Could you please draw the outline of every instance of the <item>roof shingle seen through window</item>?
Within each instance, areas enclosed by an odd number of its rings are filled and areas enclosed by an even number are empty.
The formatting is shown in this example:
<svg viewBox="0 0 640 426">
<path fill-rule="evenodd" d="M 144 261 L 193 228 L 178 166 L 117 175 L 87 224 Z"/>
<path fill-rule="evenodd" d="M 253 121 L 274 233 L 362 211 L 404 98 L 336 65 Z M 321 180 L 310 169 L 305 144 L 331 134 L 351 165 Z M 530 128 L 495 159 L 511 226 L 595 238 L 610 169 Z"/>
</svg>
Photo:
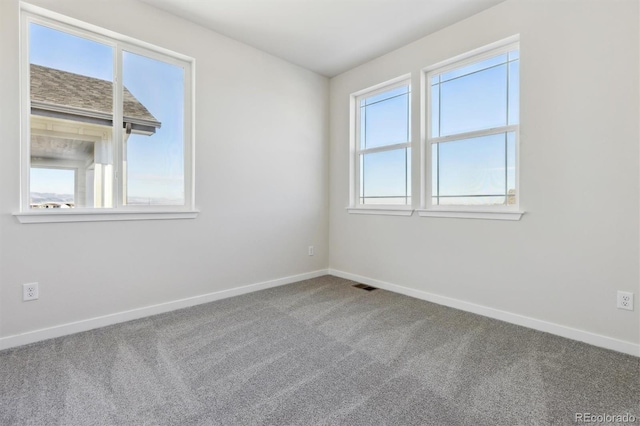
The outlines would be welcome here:
<svg viewBox="0 0 640 426">
<path fill-rule="evenodd" d="M 37 65 L 31 63 L 30 67 L 31 75 L 31 100 L 43 103 L 62 106 L 103 113 L 113 114 L 113 89 L 112 82 Z M 125 86 L 123 92 L 123 114 L 125 118 L 146 120 L 157 123 L 156 127 L 160 127 L 160 123 L 135 97 Z"/>
</svg>

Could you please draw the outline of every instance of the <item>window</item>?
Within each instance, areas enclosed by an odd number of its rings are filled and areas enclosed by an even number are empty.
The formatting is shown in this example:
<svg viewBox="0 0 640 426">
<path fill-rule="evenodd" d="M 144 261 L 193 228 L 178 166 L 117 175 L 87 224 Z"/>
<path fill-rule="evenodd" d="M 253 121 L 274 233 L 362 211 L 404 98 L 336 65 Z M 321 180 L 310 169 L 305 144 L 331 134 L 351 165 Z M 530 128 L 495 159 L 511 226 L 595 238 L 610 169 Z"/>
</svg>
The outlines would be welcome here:
<svg viewBox="0 0 640 426">
<path fill-rule="evenodd" d="M 369 207 L 377 208 L 386 207 L 390 211 L 407 208 L 411 203 L 411 88 L 409 79 L 404 77 L 399 81 L 386 83 L 382 86 L 352 95 L 353 104 L 352 167 L 353 176 L 351 202 L 353 208 L 349 211 L 359 212 Z"/>
<path fill-rule="evenodd" d="M 191 129 L 192 59 L 64 17 L 53 19 L 53 14 L 28 5 L 23 5 L 22 56 L 23 135 L 22 213 L 17 217 L 32 217 L 44 212 L 44 208 L 58 207 L 73 209 L 74 216 L 80 213 L 101 215 L 99 220 L 105 220 L 105 213 L 130 213 L 119 218 L 162 218 L 160 212 L 185 212 L 193 210 L 192 181 L 192 140 Z M 157 213 L 147 217 L 135 213 Z"/>
<path fill-rule="evenodd" d="M 484 213 L 479 215 L 470 214 L 469 217 L 491 217 L 491 213 L 503 213 L 503 219 L 519 219 L 518 163 L 519 113 L 519 43 L 513 42 L 496 48 L 486 49 L 425 71 L 426 99 L 426 119 L 425 174 L 423 208 L 419 213 L 424 216 L 439 216 L 445 211 Z"/>
</svg>

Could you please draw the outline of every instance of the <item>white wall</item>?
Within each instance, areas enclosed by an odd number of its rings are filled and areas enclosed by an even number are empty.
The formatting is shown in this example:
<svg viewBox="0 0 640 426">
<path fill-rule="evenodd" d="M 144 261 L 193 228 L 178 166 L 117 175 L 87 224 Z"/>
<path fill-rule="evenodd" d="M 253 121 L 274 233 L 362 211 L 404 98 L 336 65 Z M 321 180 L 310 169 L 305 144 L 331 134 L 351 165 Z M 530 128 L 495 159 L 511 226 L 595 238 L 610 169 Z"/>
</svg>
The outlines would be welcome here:
<svg viewBox="0 0 640 426">
<path fill-rule="evenodd" d="M 22 225 L 10 214 L 19 210 L 19 141 L 18 0 L 1 0 L 0 5 L 0 181 L 0 338 L 53 326 L 327 268 L 328 260 L 328 179 L 327 175 L 328 79 L 136 1 L 35 0 L 31 3 L 196 58 L 196 206 L 201 212 L 196 220 L 38 224 Z M 22 303 L 21 283 L 40 282 L 40 300 Z M 315 257 L 307 256 L 307 245 L 315 244 Z"/>
<path fill-rule="evenodd" d="M 330 268 L 405 287 L 412 291 L 446 297 L 539 320 L 600 335 L 630 343 L 632 348 L 640 342 L 639 229 L 639 26 L 638 0 L 609 0 L 557 1 L 511 0 L 336 77 L 330 80 Z M 521 206 L 527 212 L 519 222 L 460 219 L 351 215 L 344 210 L 348 203 L 349 142 L 348 138 L 349 94 L 411 71 L 413 78 L 413 169 L 419 171 L 419 74 L 424 67 L 518 33 L 521 38 Z M 615 309 L 617 289 L 635 292 L 637 308 L 632 312 Z M 419 180 L 413 179 L 414 199 L 418 199 Z"/>
</svg>

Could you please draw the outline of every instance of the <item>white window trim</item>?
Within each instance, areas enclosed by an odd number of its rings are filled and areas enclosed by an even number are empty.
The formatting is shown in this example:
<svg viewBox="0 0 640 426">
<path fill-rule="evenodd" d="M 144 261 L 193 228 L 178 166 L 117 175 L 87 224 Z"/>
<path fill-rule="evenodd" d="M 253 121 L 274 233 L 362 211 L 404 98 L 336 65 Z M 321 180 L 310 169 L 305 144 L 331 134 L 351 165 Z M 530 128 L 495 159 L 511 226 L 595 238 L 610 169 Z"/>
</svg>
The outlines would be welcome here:
<svg viewBox="0 0 640 426">
<path fill-rule="evenodd" d="M 19 222 L 24 224 L 39 223 L 56 223 L 79 222 L 118 221 L 145 220 L 184 219 L 195 219 L 200 211 L 196 210 L 180 210 L 172 211 L 168 210 L 156 211 L 135 211 L 133 210 L 105 211 L 106 209 L 95 208 L 91 210 L 69 209 L 45 209 L 45 212 L 33 211 L 16 213 L 12 214 L 17 218 Z"/>
<path fill-rule="evenodd" d="M 401 208 L 399 207 L 392 207 L 385 205 L 371 205 L 367 207 L 347 207 L 346 210 L 350 213 L 354 214 L 377 215 L 402 216 L 410 216 L 414 213 L 414 209 L 410 207 Z"/>
<path fill-rule="evenodd" d="M 411 74 L 406 74 L 398 77 L 356 92 L 350 95 L 350 132 L 350 168 L 349 205 L 346 209 L 348 213 L 374 215 L 411 216 L 414 210 L 411 205 L 378 204 L 364 205 L 359 203 L 360 183 L 360 165 L 359 158 L 360 154 L 380 152 L 412 147 L 412 140 L 408 142 L 365 149 L 360 149 L 360 125 L 358 127 L 360 110 L 358 106 L 359 100 L 363 97 L 370 97 L 408 84 L 411 89 Z M 411 138 L 411 107 L 409 107 L 409 135 Z M 411 92 L 408 100 L 411 106 Z"/>
<path fill-rule="evenodd" d="M 431 74 L 439 74 L 471 64 L 519 48 L 519 34 L 446 60 L 425 68 L 421 71 L 421 143 L 420 180 L 421 184 L 420 199 L 420 208 L 416 210 L 420 217 L 434 217 L 509 220 L 519 220 L 525 212 L 520 209 L 520 139 L 519 124 L 481 130 L 434 138 L 430 138 L 431 122 L 431 86 L 430 82 Z M 514 130 L 516 141 L 516 169 L 515 173 L 516 185 L 516 204 L 512 206 L 453 206 L 449 205 L 441 206 L 431 204 L 432 195 L 431 144 L 505 132 Z"/>
<path fill-rule="evenodd" d="M 196 218 L 199 212 L 195 207 L 195 95 L 195 59 L 179 53 L 163 48 L 69 17 L 21 1 L 20 6 L 20 44 L 21 142 L 20 211 L 13 213 L 20 223 L 44 223 L 129 220 L 187 219 Z M 114 81 L 122 81 L 122 65 L 120 60 L 123 50 L 139 54 L 184 68 L 184 114 L 185 118 L 183 140 L 185 204 L 181 206 L 154 206 L 146 207 L 122 205 L 122 191 L 121 177 L 114 178 L 114 193 L 113 208 L 72 209 L 61 211 L 49 209 L 38 210 L 30 209 L 30 125 L 29 42 L 29 25 L 32 22 L 40 24 L 110 46 L 114 49 Z M 120 176 L 122 159 L 121 144 L 123 129 L 118 123 L 122 123 L 122 114 L 121 107 L 115 107 L 113 117 L 113 138 L 115 142 L 113 163 Z M 114 105 L 119 105 L 121 95 L 114 83 Z"/>
<path fill-rule="evenodd" d="M 488 210 L 484 211 L 480 210 L 472 211 L 474 210 L 431 210 L 417 209 L 418 216 L 423 217 L 450 218 L 482 219 L 499 220 L 505 220 L 518 221 L 525 212 L 519 211 L 502 211 Z"/>
</svg>

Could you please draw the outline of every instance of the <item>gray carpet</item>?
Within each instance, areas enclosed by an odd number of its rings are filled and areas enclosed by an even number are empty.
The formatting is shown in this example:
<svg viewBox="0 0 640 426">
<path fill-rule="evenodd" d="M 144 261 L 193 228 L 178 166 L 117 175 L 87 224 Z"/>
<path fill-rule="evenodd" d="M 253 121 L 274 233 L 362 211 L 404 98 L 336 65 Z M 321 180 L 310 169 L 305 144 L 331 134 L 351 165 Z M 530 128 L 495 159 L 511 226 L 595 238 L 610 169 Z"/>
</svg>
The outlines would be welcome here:
<svg viewBox="0 0 640 426">
<path fill-rule="evenodd" d="M 640 425 L 640 359 L 381 290 L 369 292 L 352 287 L 353 282 L 325 275 L 324 277 L 0 352 L 0 424 L 5 425 L 519 425 L 573 424 L 575 413 L 636 415 Z"/>
</svg>

